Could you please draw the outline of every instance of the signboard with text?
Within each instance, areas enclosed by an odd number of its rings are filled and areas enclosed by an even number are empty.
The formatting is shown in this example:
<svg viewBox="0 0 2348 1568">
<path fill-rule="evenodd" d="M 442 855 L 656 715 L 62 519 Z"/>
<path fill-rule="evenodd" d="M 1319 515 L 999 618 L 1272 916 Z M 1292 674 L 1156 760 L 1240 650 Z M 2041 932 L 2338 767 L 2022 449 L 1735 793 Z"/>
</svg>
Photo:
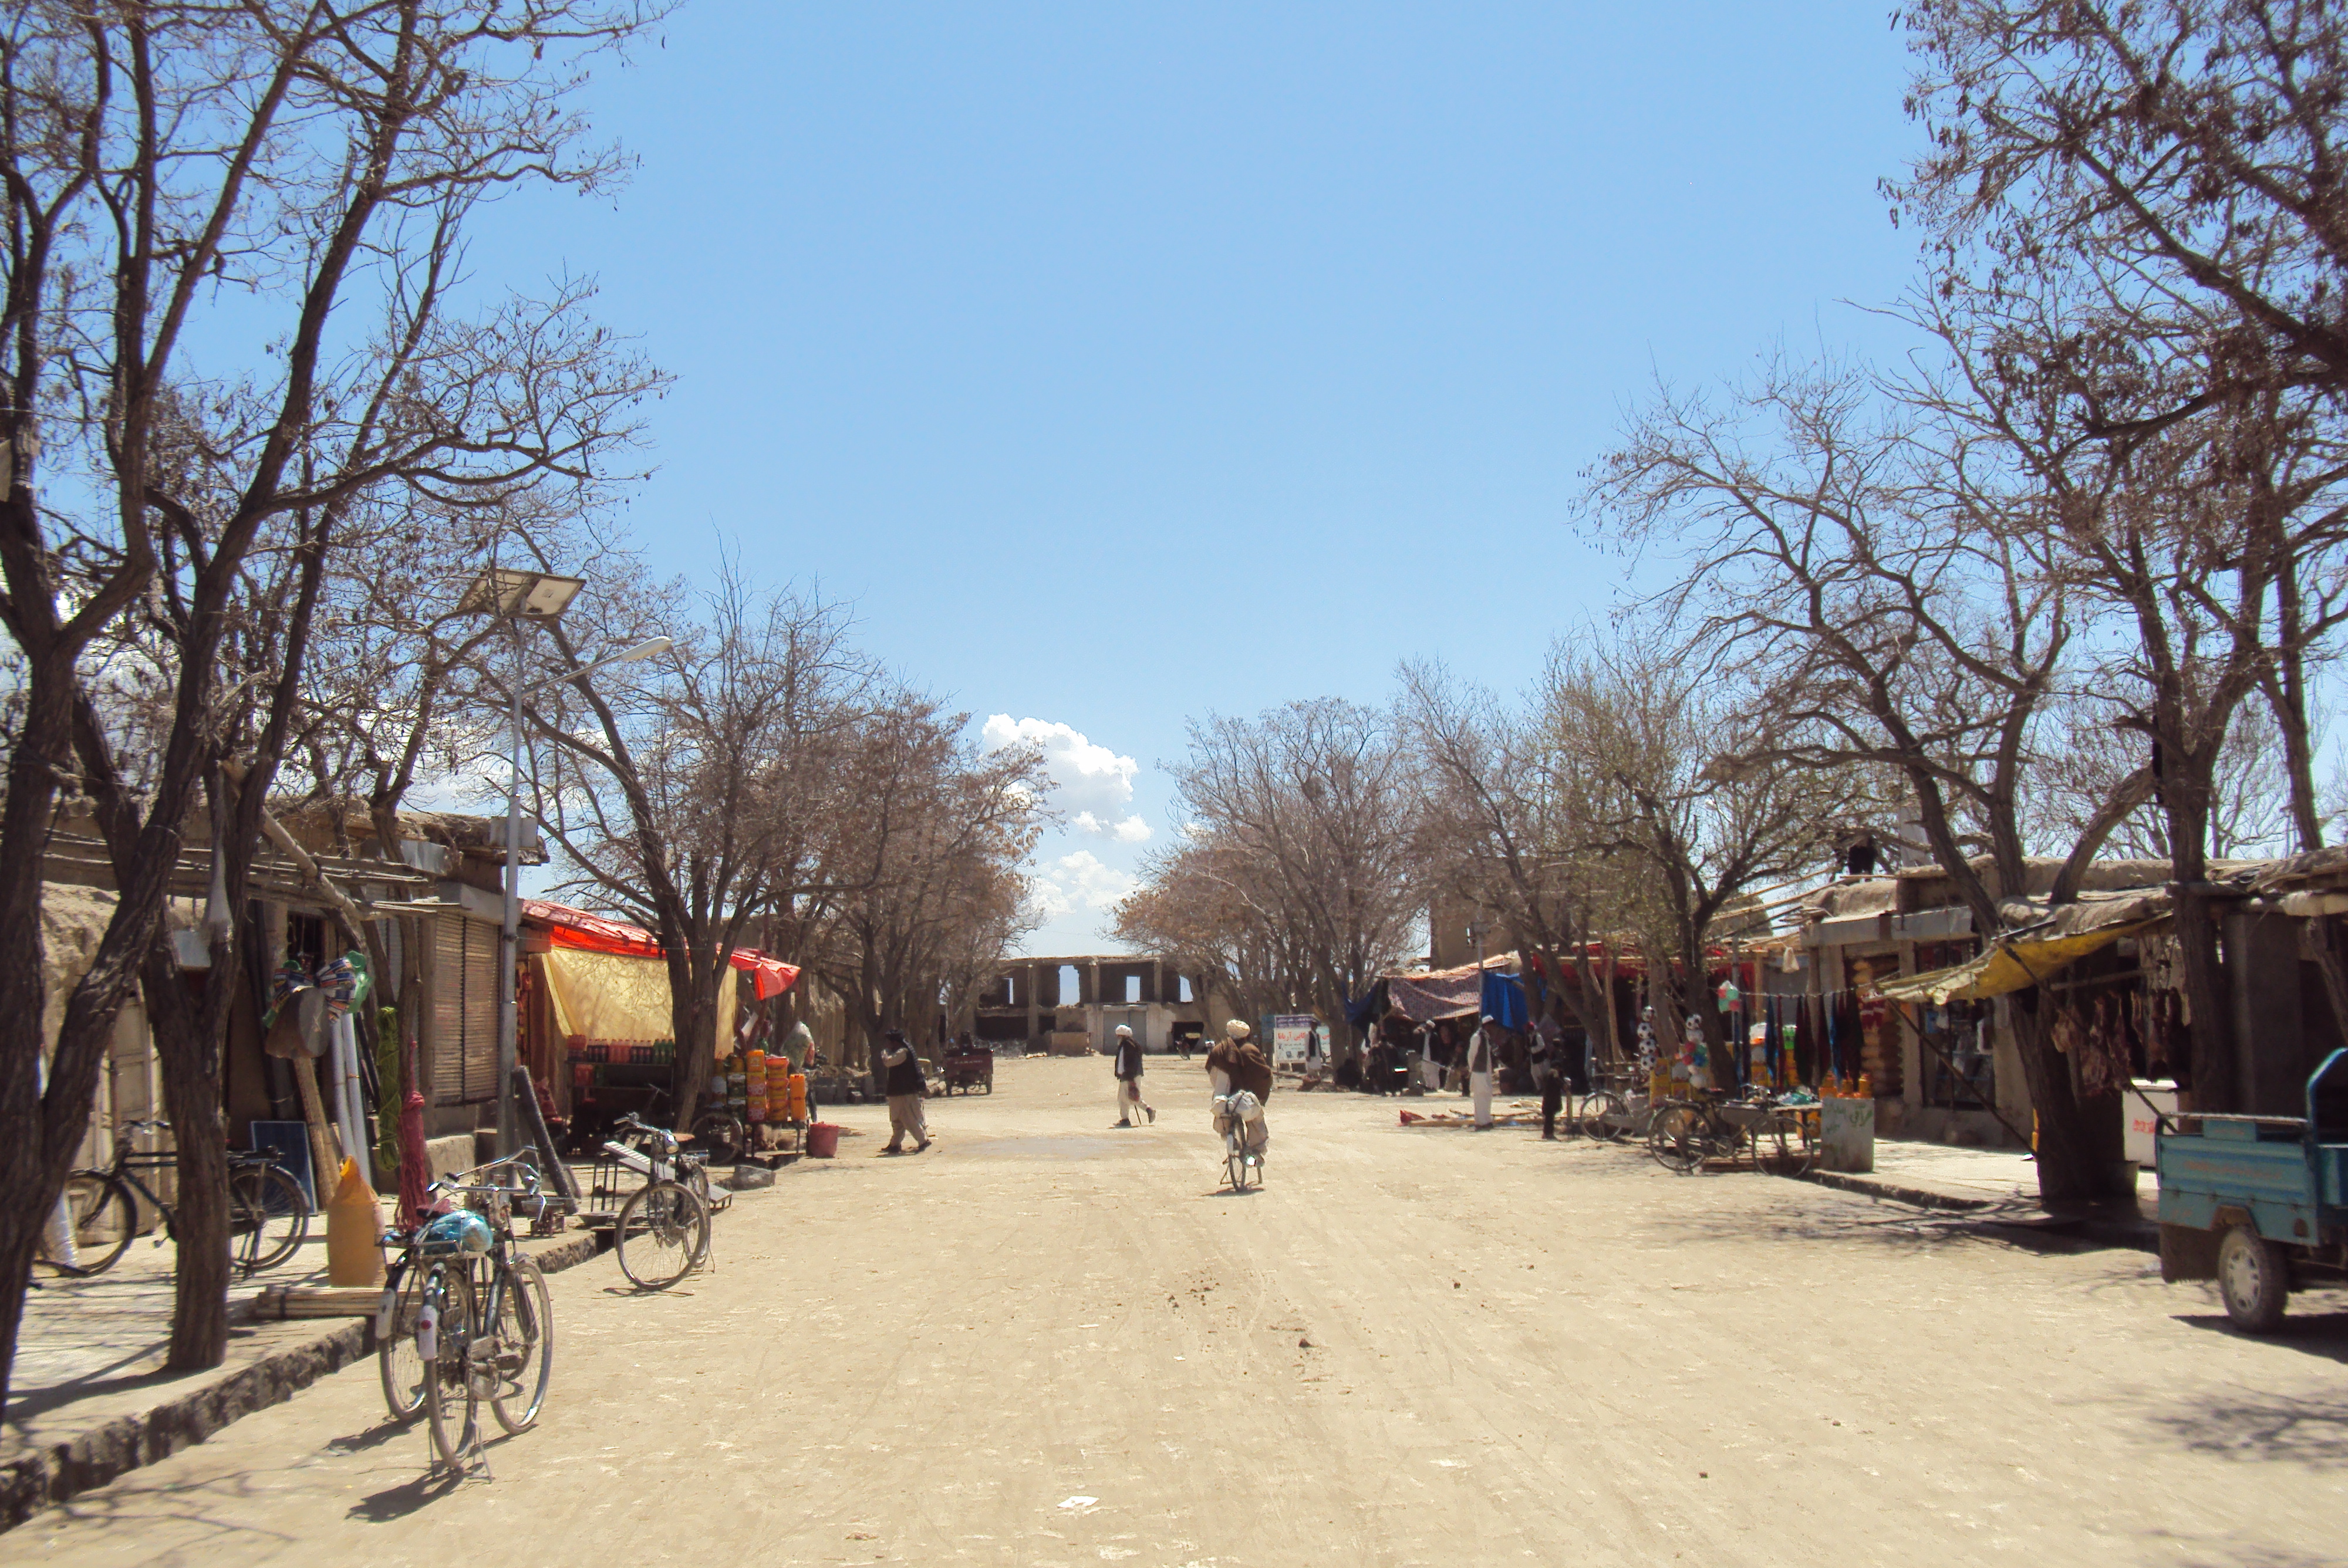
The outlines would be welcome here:
<svg viewBox="0 0 2348 1568">
<path fill-rule="evenodd" d="M 1317 1020 L 1310 1015 L 1278 1015 L 1272 1019 L 1272 1060 L 1275 1066 L 1301 1068 L 1307 1060 L 1309 1037 L 1317 1026 Z"/>
</svg>

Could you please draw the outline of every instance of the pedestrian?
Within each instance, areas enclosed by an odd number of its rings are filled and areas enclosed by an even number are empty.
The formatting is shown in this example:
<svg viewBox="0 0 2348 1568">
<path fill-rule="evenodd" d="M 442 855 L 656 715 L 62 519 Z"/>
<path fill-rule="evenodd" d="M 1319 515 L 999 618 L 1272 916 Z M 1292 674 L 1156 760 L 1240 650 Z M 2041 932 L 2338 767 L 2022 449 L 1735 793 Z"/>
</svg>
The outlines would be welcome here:
<svg viewBox="0 0 2348 1568">
<path fill-rule="evenodd" d="M 1500 1030 L 1496 1020 L 1488 1014 L 1469 1040 L 1467 1065 L 1469 1091 L 1473 1100 L 1474 1125 L 1480 1130 L 1493 1126 L 1492 1111 L 1493 1076 Z"/>
<path fill-rule="evenodd" d="M 885 1071 L 884 1087 L 891 1118 L 891 1139 L 883 1153 L 891 1154 L 903 1153 L 902 1143 L 909 1134 L 916 1141 L 914 1153 L 924 1152 L 932 1143 L 926 1130 L 923 1102 L 926 1095 L 926 1083 L 918 1056 L 901 1029 L 885 1030 L 882 1061 Z"/>
<path fill-rule="evenodd" d="M 1557 1113 L 1561 1110 L 1566 1076 L 1564 1069 L 1561 1030 L 1553 1018 L 1546 1013 L 1533 1025 L 1529 1063 L 1534 1084 L 1541 1098 L 1542 1140 L 1554 1142 Z"/>
<path fill-rule="evenodd" d="M 1114 1071 L 1117 1081 L 1119 1119 L 1115 1125 L 1121 1128 L 1132 1126 L 1131 1109 L 1137 1105 L 1152 1123 L 1155 1120 L 1155 1111 L 1142 1097 L 1140 1081 L 1145 1071 L 1142 1050 L 1129 1026 L 1120 1025 L 1116 1030 Z"/>
<path fill-rule="evenodd" d="M 814 1042 L 811 1030 L 806 1022 L 798 1021 L 794 1023 L 787 1037 L 782 1051 L 794 1073 L 803 1074 L 807 1072 L 814 1052 Z"/>
</svg>

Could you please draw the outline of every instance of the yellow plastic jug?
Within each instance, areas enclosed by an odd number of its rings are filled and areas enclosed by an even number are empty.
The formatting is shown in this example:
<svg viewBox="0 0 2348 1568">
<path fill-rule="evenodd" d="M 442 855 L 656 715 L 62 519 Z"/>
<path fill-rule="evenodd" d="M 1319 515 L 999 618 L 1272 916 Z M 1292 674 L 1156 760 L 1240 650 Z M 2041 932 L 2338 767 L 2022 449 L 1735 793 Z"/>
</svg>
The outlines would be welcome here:
<svg viewBox="0 0 2348 1568">
<path fill-rule="evenodd" d="M 339 1287 L 371 1287 L 382 1284 L 386 1274 L 381 1244 L 379 1211 L 376 1193 L 359 1174 L 355 1159 L 344 1159 L 336 1188 L 326 1213 L 329 1285 Z"/>
</svg>

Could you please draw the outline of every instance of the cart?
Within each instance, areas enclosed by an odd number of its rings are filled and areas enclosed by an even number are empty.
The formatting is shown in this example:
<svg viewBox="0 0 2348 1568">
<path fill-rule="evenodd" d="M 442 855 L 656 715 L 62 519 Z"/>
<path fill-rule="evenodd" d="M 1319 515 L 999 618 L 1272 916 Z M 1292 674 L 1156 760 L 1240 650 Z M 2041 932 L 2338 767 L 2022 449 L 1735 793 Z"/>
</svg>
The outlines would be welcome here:
<svg viewBox="0 0 2348 1568">
<path fill-rule="evenodd" d="M 948 1094 L 981 1086 L 991 1095 L 994 1068 L 994 1055 L 990 1048 L 974 1045 L 966 1049 L 952 1049 L 944 1056 L 942 1063 L 942 1089 Z"/>
<path fill-rule="evenodd" d="M 2312 1074 L 2305 1088 L 2305 1118 L 2189 1114 L 2162 1121 L 2157 1138 L 2162 1276 L 2166 1281 L 2216 1279 L 2230 1318 L 2248 1332 L 2269 1332 L 2280 1326 L 2291 1291 L 2313 1286 L 2348 1284 L 2348 1048 L 2333 1051 Z"/>
</svg>

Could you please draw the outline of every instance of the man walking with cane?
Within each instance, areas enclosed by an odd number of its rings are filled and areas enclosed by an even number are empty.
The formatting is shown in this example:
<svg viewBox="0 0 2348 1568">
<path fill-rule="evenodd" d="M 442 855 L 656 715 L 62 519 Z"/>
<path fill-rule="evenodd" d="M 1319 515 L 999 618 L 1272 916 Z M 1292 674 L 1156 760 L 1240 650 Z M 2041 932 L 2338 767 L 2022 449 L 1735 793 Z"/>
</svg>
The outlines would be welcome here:
<svg viewBox="0 0 2348 1568">
<path fill-rule="evenodd" d="M 1155 1110 L 1142 1099 L 1140 1081 L 1145 1071 L 1142 1050 L 1129 1026 L 1119 1025 L 1116 1030 L 1114 1071 L 1117 1085 L 1119 1120 L 1115 1125 L 1120 1128 L 1132 1127 L 1132 1108 L 1137 1107 L 1154 1123 Z"/>
</svg>

